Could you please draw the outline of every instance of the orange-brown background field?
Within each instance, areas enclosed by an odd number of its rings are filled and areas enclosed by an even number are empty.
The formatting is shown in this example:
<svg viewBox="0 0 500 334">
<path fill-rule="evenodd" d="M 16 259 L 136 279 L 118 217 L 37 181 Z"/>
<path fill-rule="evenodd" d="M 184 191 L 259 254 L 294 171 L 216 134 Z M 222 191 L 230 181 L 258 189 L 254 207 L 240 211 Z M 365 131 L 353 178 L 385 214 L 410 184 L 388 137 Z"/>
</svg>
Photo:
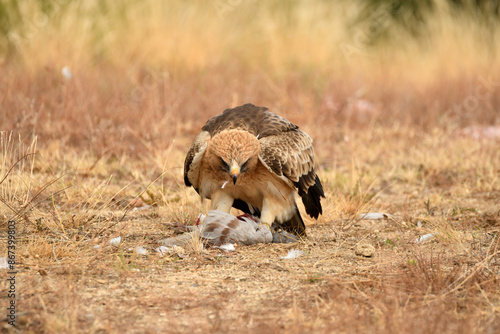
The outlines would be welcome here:
<svg viewBox="0 0 500 334">
<path fill-rule="evenodd" d="M 0 2 L 2 28 L 0 68 L 0 225 L 6 237 L 8 219 L 16 220 L 16 278 L 17 328 L 11 327 L 0 313 L 2 331 L 42 333 L 270 332 L 493 333 L 500 331 L 500 58 L 500 29 L 496 18 L 478 19 L 474 10 L 455 11 L 446 1 L 436 1 L 434 10 L 413 34 L 384 6 L 361 15 L 365 6 L 357 2 L 206 1 L 56 1 L 48 8 L 38 1 Z M 318 221 L 308 220 L 308 237 L 296 244 L 237 245 L 234 253 L 201 246 L 198 240 L 162 256 L 156 251 L 159 240 L 175 234 L 168 223 L 193 223 L 200 211 L 206 211 L 195 192 L 183 185 L 182 170 L 184 155 L 205 120 L 227 108 L 249 102 L 267 107 L 301 127 L 313 137 L 320 176 L 325 187 L 324 214 Z M 381 212 L 392 215 L 384 220 L 361 220 L 360 213 Z M 292 260 L 280 259 L 291 249 L 301 249 L 306 255 Z M 1 309 L 9 303 L 7 282 L 2 279 Z M 7 238 L 1 237 L 0 257 L 7 255 Z M 431 232 L 434 237 L 417 245 L 415 239 Z M 119 246 L 109 246 L 111 238 L 122 237 Z M 360 255 L 359 249 L 371 249 L 371 257 Z M 137 247 L 146 248 L 147 255 L 138 254 Z"/>
</svg>

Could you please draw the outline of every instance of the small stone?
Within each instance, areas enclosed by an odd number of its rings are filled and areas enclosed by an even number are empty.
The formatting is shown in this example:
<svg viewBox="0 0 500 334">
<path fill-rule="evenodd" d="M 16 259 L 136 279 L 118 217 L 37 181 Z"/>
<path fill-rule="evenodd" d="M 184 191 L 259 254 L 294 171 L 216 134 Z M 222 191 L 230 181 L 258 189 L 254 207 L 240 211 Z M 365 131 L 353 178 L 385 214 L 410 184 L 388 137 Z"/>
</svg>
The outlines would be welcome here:
<svg viewBox="0 0 500 334">
<path fill-rule="evenodd" d="M 137 246 L 135 249 L 136 253 L 140 255 L 147 255 L 148 253 L 148 252 L 145 248 L 141 246 Z"/>
<path fill-rule="evenodd" d="M 118 247 L 122 239 L 121 236 L 117 236 L 119 237 L 113 238 L 109 242 L 111 246 Z"/>
<path fill-rule="evenodd" d="M 359 256 L 370 257 L 372 257 L 375 253 L 375 247 L 369 244 L 358 244 L 355 249 L 355 254 Z"/>
</svg>

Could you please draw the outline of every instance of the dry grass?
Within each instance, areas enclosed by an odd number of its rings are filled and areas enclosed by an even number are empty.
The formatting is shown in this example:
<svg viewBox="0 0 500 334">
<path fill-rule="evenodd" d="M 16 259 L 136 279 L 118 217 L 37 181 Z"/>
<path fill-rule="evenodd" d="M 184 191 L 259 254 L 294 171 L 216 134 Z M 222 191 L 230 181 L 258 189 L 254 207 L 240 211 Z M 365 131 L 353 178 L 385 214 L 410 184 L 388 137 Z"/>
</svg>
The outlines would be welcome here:
<svg viewBox="0 0 500 334">
<path fill-rule="evenodd" d="M 276 1 L 255 10 L 256 2 L 244 2 L 220 19 L 211 3 L 170 2 L 170 7 L 151 1 L 119 2 L 104 17 L 93 0 L 85 3 L 71 2 L 38 30 L 35 35 L 17 46 L 16 56 L 0 65 L 0 229 L 6 232 L 8 218 L 17 221 L 18 315 L 17 331 L 2 323 L 3 331 L 47 333 L 198 332 L 338 332 L 493 333 L 500 330 L 500 154 L 498 138 L 467 136 L 470 125 L 479 129 L 500 124 L 500 64 L 495 56 L 499 35 L 493 32 L 489 41 L 476 39 L 484 28 L 442 10 L 441 17 L 431 22 L 432 38 L 406 42 L 397 30 L 393 41 L 362 48 L 363 53 L 346 60 L 339 46 L 353 40 L 357 30 L 349 25 L 358 7 L 344 2 L 329 8 L 328 2 L 300 3 L 280 12 Z M 299 125 L 314 137 L 320 177 L 325 187 L 324 215 L 317 221 L 308 220 L 308 237 L 297 244 L 240 246 L 231 254 L 212 248 L 202 250 L 200 240 L 195 238 L 184 248 L 159 256 L 157 241 L 173 235 L 169 222 L 193 223 L 204 208 L 194 190 L 183 187 L 182 166 L 185 152 L 205 120 L 227 108 L 248 102 L 268 107 Z M 359 213 L 384 212 L 393 215 L 385 220 L 359 220 Z M 372 245 L 376 253 L 367 258 L 355 254 L 359 245 Z M 295 260 L 279 259 L 295 247 L 307 254 Z M 414 243 L 418 236 L 431 233 L 436 236 L 421 244 Z M 74 71 L 71 80 L 60 75 L 65 64 Z M 36 12 L 36 2 L 26 2 L 22 10 Z M 119 246 L 109 246 L 111 238 L 122 237 Z M 0 239 L 0 256 L 6 253 L 7 243 Z M 149 251 L 145 256 L 136 252 L 139 245 Z M 0 284 L 4 292 L 8 283 L 4 280 Z"/>
</svg>

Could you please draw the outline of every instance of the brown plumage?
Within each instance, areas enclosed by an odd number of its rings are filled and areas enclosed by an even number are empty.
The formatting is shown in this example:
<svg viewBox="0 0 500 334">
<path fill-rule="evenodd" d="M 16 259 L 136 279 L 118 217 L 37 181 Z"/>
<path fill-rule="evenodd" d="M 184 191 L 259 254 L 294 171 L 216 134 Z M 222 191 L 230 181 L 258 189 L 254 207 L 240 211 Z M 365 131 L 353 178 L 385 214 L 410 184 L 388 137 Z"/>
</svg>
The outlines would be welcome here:
<svg viewBox="0 0 500 334">
<path fill-rule="evenodd" d="M 221 114 L 209 119 L 195 139 L 186 156 L 184 168 L 184 179 L 186 186 L 193 186 L 202 198 L 211 199 L 211 209 L 229 212 L 232 206 L 245 212 L 259 216 L 264 224 L 270 226 L 273 222 L 282 226 L 285 230 L 298 234 L 305 234 L 305 226 L 296 205 L 294 197 L 296 191 L 301 196 L 307 213 L 315 219 L 322 213 L 321 197 L 325 197 L 321 183 L 315 172 L 314 152 L 310 136 L 284 118 L 268 111 L 266 107 L 258 107 L 251 104 L 246 104 L 242 106 L 226 110 Z"/>
</svg>

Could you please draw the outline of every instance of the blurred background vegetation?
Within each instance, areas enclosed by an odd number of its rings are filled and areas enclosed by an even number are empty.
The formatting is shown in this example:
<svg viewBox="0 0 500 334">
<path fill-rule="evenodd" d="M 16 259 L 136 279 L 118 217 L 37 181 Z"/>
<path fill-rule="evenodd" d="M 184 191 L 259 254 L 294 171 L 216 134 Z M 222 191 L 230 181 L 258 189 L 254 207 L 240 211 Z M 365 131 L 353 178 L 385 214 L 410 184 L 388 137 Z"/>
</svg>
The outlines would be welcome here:
<svg viewBox="0 0 500 334">
<path fill-rule="evenodd" d="M 499 2 L 482 0 L 364 1 L 289 0 L 247 1 L 230 0 L 192 1 L 180 0 L 86 0 L 22 1 L 0 0 L 0 129 L 14 129 L 78 146 L 86 145 L 94 150 L 106 151 L 116 144 L 116 150 L 126 150 L 118 143 L 133 143 L 128 146 L 140 147 L 154 137 L 161 148 L 172 140 L 192 136 L 207 118 L 229 107 L 248 102 L 266 106 L 308 129 L 317 129 L 321 123 L 326 144 L 343 140 L 339 131 L 380 125 L 393 128 L 401 126 L 417 127 L 421 131 L 431 131 L 436 127 L 450 131 L 476 124 L 499 125 L 500 93 L 500 33 Z M 73 80 L 66 80 L 61 70 L 66 67 L 73 75 Z"/>
<path fill-rule="evenodd" d="M 81 68 L 101 64 L 121 68 L 125 66 L 167 66 L 172 70 L 201 70 L 220 65 L 235 67 L 260 68 L 275 74 L 297 71 L 320 70 L 324 73 L 336 72 L 341 69 L 359 69 L 368 64 L 376 67 L 385 62 L 415 69 L 422 75 L 428 72 L 489 66 L 496 61 L 500 44 L 499 31 L 499 1 L 475 0 L 432 0 L 302 1 L 248 1 L 222 0 L 204 1 L 68 0 L 27 0 L 23 1 L 0 0 L 0 54 L 4 60 L 35 70 L 48 65 L 69 65 L 73 68 Z M 421 61 L 425 64 L 426 71 L 422 72 Z"/>
</svg>

